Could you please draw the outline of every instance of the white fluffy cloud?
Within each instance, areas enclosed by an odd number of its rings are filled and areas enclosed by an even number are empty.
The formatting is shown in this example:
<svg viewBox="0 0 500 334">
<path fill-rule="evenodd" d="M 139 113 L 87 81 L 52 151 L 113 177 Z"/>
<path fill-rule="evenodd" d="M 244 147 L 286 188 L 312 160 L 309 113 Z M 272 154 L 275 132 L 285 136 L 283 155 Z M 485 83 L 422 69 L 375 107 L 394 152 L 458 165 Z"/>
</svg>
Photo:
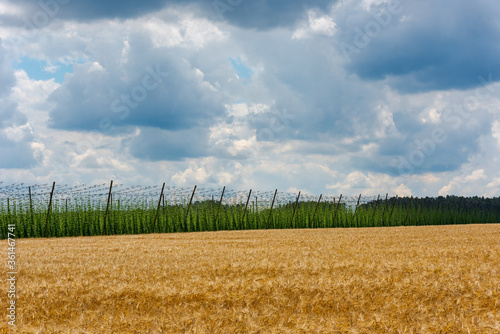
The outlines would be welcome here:
<svg viewBox="0 0 500 334">
<path fill-rule="evenodd" d="M 316 35 L 322 35 L 328 37 L 332 37 L 335 33 L 336 29 L 336 25 L 332 18 L 327 15 L 323 15 L 319 14 L 312 10 L 308 12 L 308 21 L 302 26 L 295 31 L 292 36 L 293 39 L 300 39 L 305 38 Z"/>
<path fill-rule="evenodd" d="M 8 60 L 5 56 L 5 51 L 0 38 L 0 71 L 1 75 L 0 80 L 0 158 L 0 168 L 7 169 L 28 169 L 35 166 L 37 162 L 42 159 L 42 149 L 43 145 L 39 145 L 34 137 L 32 128 L 26 115 L 20 111 L 16 102 L 11 98 L 12 90 L 15 84 L 16 80 L 14 73 L 9 65 Z"/>
</svg>

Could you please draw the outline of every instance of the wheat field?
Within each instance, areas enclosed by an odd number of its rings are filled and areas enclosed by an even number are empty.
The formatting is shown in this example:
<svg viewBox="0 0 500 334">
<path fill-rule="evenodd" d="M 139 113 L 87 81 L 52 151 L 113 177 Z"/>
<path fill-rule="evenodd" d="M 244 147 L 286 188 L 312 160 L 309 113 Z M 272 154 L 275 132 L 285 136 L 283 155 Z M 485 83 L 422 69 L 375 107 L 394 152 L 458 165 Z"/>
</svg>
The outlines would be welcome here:
<svg viewBox="0 0 500 334">
<path fill-rule="evenodd" d="M 43 239 L 20 239 L 17 246 L 18 278 L 17 333 L 448 333 L 500 333 L 500 225 L 471 225 L 342 229 L 262 230 Z M 7 293 L 1 293 L 0 302 L 6 316 Z M 5 315 L 0 326 L 0 333 L 7 333 L 9 329 Z M 7 242 L 3 239 L 0 243 L 6 254 Z"/>
</svg>

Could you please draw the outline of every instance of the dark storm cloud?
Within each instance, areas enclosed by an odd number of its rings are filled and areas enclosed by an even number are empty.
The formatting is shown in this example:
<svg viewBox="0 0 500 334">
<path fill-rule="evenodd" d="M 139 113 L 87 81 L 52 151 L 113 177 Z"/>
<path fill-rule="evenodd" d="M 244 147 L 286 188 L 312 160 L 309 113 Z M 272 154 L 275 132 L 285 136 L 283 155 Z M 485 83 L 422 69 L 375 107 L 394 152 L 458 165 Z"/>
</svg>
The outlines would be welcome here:
<svg viewBox="0 0 500 334">
<path fill-rule="evenodd" d="M 250 38 L 245 45 L 253 46 L 245 50 L 249 59 L 256 63 L 263 63 L 266 67 L 266 74 L 254 80 L 247 86 L 249 92 L 265 86 L 269 92 L 269 98 L 274 104 L 269 112 L 252 115 L 247 119 L 258 133 L 272 132 L 272 137 L 263 135 L 259 140 L 286 140 L 290 139 L 311 140 L 328 137 L 333 140 L 339 140 L 346 137 L 356 136 L 358 131 L 365 133 L 377 123 L 376 114 L 371 111 L 373 107 L 381 97 L 378 91 L 358 80 L 346 79 L 345 71 L 339 66 L 330 62 L 324 38 L 314 38 L 302 40 L 291 39 L 289 35 L 279 33 L 269 34 L 264 38 L 258 35 L 255 40 Z"/>
<path fill-rule="evenodd" d="M 35 158 L 30 143 L 25 141 L 19 142 L 12 141 L 0 134 L 0 157 L 2 157 L 0 160 L 0 168 L 9 169 L 27 169 L 35 166 L 39 162 Z"/>
<path fill-rule="evenodd" d="M 420 174 L 430 172 L 445 172 L 457 170 L 475 154 L 481 150 L 480 138 L 484 136 L 489 137 L 491 133 L 492 116 L 486 113 L 476 112 L 469 114 L 464 118 L 458 118 L 458 114 L 453 114 L 456 103 L 448 103 L 439 111 L 443 115 L 438 122 L 428 124 L 420 119 L 419 112 L 403 112 L 394 114 L 394 122 L 400 134 L 392 138 L 385 138 L 378 142 L 378 148 L 375 156 L 378 163 L 391 158 L 398 157 L 397 169 L 390 168 L 391 174 Z M 445 116 L 450 113 L 456 118 Z"/>
<path fill-rule="evenodd" d="M 303 17 L 305 11 L 309 8 L 317 8 L 326 10 L 333 1 L 317 0 L 305 0 L 295 1 L 279 0 L 275 1 L 271 0 L 153 0 L 135 1 L 131 0 L 123 1 L 112 0 L 108 1 L 95 0 L 87 1 L 65 0 L 10 0 L 13 4 L 20 5 L 25 8 L 25 18 L 32 22 L 42 20 L 40 12 L 46 13 L 48 18 L 56 18 L 64 20 L 77 20 L 84 21 L 108 18 L 132 18 L 156 11 L 168 6 L 190 6 L 191 11 L 214 20 L 224 20 L 234 25 L 246 28 L 254 28 L 260 30 L 283 26 L 291 26 L 299 19 Z M 15 24 L 15 20 L 11 17 L 6 17 L 3 21 Z M 24 20 L 16 22 L 24 25 Z"/>
<path fill-rule="evenodd" d="M 50 101 L 54 102 L 55 107 L 50 114 L 50 125 L 55 128 L 76 130 L 99 131 L 110 134 L 119 134 L 126 126 L 148 126 L 171 130 L 192 128 L 201 125 L 209 126 L 214 116 L 223 112 L 223 106 L 216 103 L 217 96 L 201 85 L 194 69 L 180 59 L 170 58 L 166 50 L 161 58 L 153 51 L 146 57 L 139 57 L 143 49 L 133 49 L 137 54 L 131 58 L 125 67 L 119 68 L 113 66 L 102 68 L 92 62 L 74 66 L 75 73 L 68 76 L 66 81 L 50 97 Z M 127 79 L 121 79 L 122 71 L 126 73 Z"/>
<path fill-rule="evenodd" d="M 491 0 L 475 1 L 395 1 L 391 3 L 398 3 L 397 9 L 390 12 L 387 4 L 372 7 L 372 13 L 355 11 L 345 13 L 351 18 L 338 22 L 341 33 L 340 49 L 351 61 L 346 65 L 348 70 L 357 74 L 363 79 L 374 80 L 386 79 L 393 88 L 403 92 L 411 92 L 452 89 L 465 89 L 479 86 L 478 76 L 486 76 L 491 73 L 496 80 L 500 80 L 500 27 L 498 18 L 500 14 L 500 2 Z"/>
<path fill-rule="evenodd" d="M 0 100 L 2 102 L 0 105 L 0 129 L 12 126 L 19 126 L 27 123 L 27 119 L 26 115 L 18 111 L 16 103 L 13 102 L 8 99 Z"/>
<path fill-rule="evenodd" d="M 150 38 L 142 33 L 133 34 L 127 38 L 128 47 L 124 49 L 121 37 L 106 39 L 107 43 L 97 41 L 94 54 L 96 60 L 74 65 L 74 73 L 66 76 L 65 82 L 50 95 L 49 100 L 54 106 L 50 112 L 49 124 L 52 128 L 81 131 L 96 131 L 113 136 L 129 132 L 136 128 L 141 130 L 141 134 L 122 143 L 129 153 L 140 159 L 155 161 L 164 160 L 180 160 L 190 157 L 207 156 L 208 129 L 215 121 L 216 117 L 223 115 L 225 111 L 221 98 L 226 95 L 213 92 L 217 89 L 206 80 L 203 73 L 197 66 L 206 67 L 191 60 L 189 50 L 182 47 L 165 48 L 153 46 Z"/>
<path fill-rule="evenodd" d="M 171 131 L 154 128 L 149 128 L 143 127 L 139 135 L 130 140 L 125 140 L 122 144 L 129 149 L 130 153 L 135 157 L 143 160 L 156 161 L 162 161 L 166 160 L 173 161 L 178 161 L 187 158 L 197 158 L 207 156 L 209 151 L 208 140 L 209 134 L 207 128 L 195 128 L 187 130 Z"/>
<path fill-rule="evenodd" d="M 66 0 L 10 0 L 11 4 L 20 5 L 25 9 L 25 18 L 37 22 L 37 16 L 43 16 L 39 12 L 44 12 L 50 17 L 56 17 L 62 19 L 91 20 L 105 18 L 121 18 L 136 17 L 152 11 L 158 10 L 170 3 L 180 3 L 183 1 L 155 0 L 144 0 L 140 1 L 128 0 L 123 0 L 119 1 L 115 0 L 103 1 L 94 0 L 88 1 Z"/>
<path fill-rule="evenodd" d="M 228 1 L 223 0 L 219 1 L 209 1 L 213 6 L 217 14 L 231 23 L 237 26 L 248 28 L 254 28 L 259 30 L 263 30 L 280 26 L 288 27 L 293 25 L 300 19 L 304 18 L 306 11 L 311 8 L 326 10 L 337 1 L 313 0 L 308 1 L 304 0 L 297 1 L 281 0 L 246 0 Z M 238 5 L 228 7 L 220 5 L 220 3 L 224 4 L 233 3 Z M 217 3 L 221 6 L 217 9 Z"/>
</svg>

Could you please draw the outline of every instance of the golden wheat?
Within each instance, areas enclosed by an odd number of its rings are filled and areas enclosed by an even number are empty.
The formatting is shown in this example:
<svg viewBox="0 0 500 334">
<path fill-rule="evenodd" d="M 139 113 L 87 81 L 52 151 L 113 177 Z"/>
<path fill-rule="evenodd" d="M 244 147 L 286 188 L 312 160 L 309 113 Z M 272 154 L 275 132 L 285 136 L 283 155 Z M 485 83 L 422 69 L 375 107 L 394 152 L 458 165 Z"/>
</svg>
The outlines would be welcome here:
<svg viewBox="0 0 500 334">
<path fill-rule="evenodd" d="M 279 230 L 216 232 L 46 239 L 23 239 L 18 241 L 18 291 L 17 330 L 21 333 L 348 333 L 500 333 L 500 225 L 467 225 L 352 229 Z M 1 293 L 0 301 L 6 315 L 7 293 Z M 0 325 L 0 332 L 7 332 L 8 326 L 5 319 Z M 1 241 L 0 248 L 7 249 L 6 241 Z"/>
</svg>

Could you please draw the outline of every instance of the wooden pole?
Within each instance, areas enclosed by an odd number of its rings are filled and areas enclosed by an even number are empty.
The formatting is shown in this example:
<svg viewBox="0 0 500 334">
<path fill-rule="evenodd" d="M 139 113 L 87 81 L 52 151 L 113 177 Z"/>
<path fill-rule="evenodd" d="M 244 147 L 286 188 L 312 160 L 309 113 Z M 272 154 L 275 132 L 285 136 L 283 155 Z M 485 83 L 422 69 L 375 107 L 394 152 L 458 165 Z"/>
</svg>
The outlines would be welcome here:
<svg viewBox="0 0 500 334">
<path fill-rule="evenodd" d="M 462 216 L 462 202 L 459 198 L 458 204 L 458 208 L 457 211 L 459 222 Z"/>
<path fill-rule="evenodd" d="M 165 186 L 165 182 L 164 182 L 162 187 L 161 192 L 158 203 L 157 208 L 157 209 L 153 224 L 153 232 L 154 234 L 157 219 L 158 215 L 162 200 L 164 190 Z"/>
<path fill-rule="evenodd" d="M 438 213 L 440 206 L 441 200 L 439 197 L 438 201 L 435 214 L 437 214 L 437 211 Z"/>
<path fill-rule="evenodd" d="M 315 207 L 311 221 L 311 227 L 314 227 L 314 218 L 318 208 L 321 200 L 322 198 L 322 194 L 320 194 L 318 201 Z"/>
<path fill-rule="evenodd" d="M 382 224 L 385 225 L 384 223 L 385 213 L 387 208 L 388 194 L 389 193 L 386 193 L 385 204 L 384 203 L 384 208 L 382 216 Z"/>
<path fill-rule="evenodd" d="M 214 219 L 214 214 L 213 216 L 214 210 L 214 196 L 212 193 L 212 198 L 210 206 L 211 212 L 211 218 Z M 214 227 L 213 225 L 212 227 Z"/>
<path fill-rule="evenodd" d="M 106 209 L 104 219 L 102 230 L 101 234 L 104 235 L 106 232 L 106 222 L 109 206 L 111 195 L 112 188 L 113 182 L 113 180 L 111 180 L 110 185 L 108 196 Z"/>
<path fill-rule="evenodd" d="M 33 213 L 32 200 L 31 187 L 29 187 L 29 191 L 30 207 L 30 217 L 32 229 L 32 231 L 35 230 L 34 221 Z"/>
<path fill-rule="evenodd" d="M 297 206 L 298 206 L 298 202 L 300 197 L 301 192 L 299 191 L 298 195 L 296 199 L 295 206 L 294 204 L 293 211 L 291 221 L 293 227 L 293 221 Z"/>
<path fill-rule="evenodd" d="M 217 227 L 218 225 L 218 217 L 221 205 L 223 198 L 223 196 L 225 191 L 225 187 L 224 185 L 222 192 L 219 203 L 218 208 L 216 214 L 215 223 Z M 218 231 L 218 228 L 217 229 Z"/>
<path fill-rule="evenodd" d="M 492 200 L 490 200 L 488 205 L 488 209 L 486 211 L 485 215 L 486 215 L 484 219 L 485 219 L 485 221 L 486 223 L 489 217 L 489 215 L 491 208 L 492 204 Z"/>
<path fill-rule="evenodd" d="M 422 216 L 423 210 L 427 201 L 427 197 L 426 197 L 420 207 L 419 214 L 419 219 L 418 217 L 419 225 L 422 219 Z"/>
<path fill-rule="evenodd" d="M 495 223 L 500 223 L 500 205 L 498 205 L 497 220 Z"/>
<path fill-rule="evenodd" d="M 374 221 L 374 217 L 377 209 L 380 198 L 380 193 L 377 198 L 377 200 L 374 210 L 372 214 L 372 221 Z"/>
<path fill-rule="evenodd" d="M 475 217 L 476 219 L 476 214 L 479 208 L 480 203 L 478 200 L 475 206 L 475 209 L 474 209 L 472 217 L 471 216 L 472 222 L 474 222 Z"/>
<path fill-rule="evenodd" d="M 240 226 L 240 229 L 243 229 L 244 218 L 246 213 L 247 208 L 249 201 L 251 195 L 252 189 L 250 189 L 249 194 L 247 198 L 246 204 L 244 210 Z"/>
<path fill-rule="evenodd" d="M 333 220 L 332 222 L 334 225 L 336 218 L 336 216 L 341 204 L 342 194 L 341 194 L 338 201 L 334 214 Z"/>
<path fill-rule="evenodd" d="M 270 211 L 266 225 L 266 228 L 269 228 L 269 223 L 271 218 L 274 202 L 277 194 L 277 190 L 276 188 L 274 195 L 270 209 Z"/>
<path fill-rule="evenodd" d="M 46 222 L 44 230 L 44 237 L 46 237 L 47 227 L 49 220 L 51 209 L 52 200 L 55 186 L 55 180 L 53 183 L 52 190 L 50 196 L 49 204 L 48 209 L 46 220 Z"/>
<path fill-rule="evenodd" d="M 435 216 L 436 218 L 440 207 L 441 199 L 442 198 L 438 198 L 438 201 L 435 213 L 434 217 Z"/>
<path fill-rule="evenodd" d="M 197 187 L 195 184 L 190 200 L 186 213 L 184 225 L 184 232 L 187 232 L 187 221 L 190 208 L 192 201 Z"/>
<path fill-rule="evenodd" d="M 358 198 L 357 202 L 353 216 L 352 221 L 354 222 L 357 211 L 357 207 L 358 208 L 361 196 L 361 193 Z"/>
<path fill-rule="evenodd" d="M 405 220 L 403 225 L 406 226 L 407 221 L 411 207 L 411 205 L 413 197 L 411 196 L 409 204 L 407 213 L 405 219 Z"/>
<path fill-rule="evenodd" d="M 258 230 L 260 222 L 260 221 L 258 206 L 258 196 L 254 196 L 255 198 L 255 214 L 256 212 L 255 219 L 255 225 Z"/>
<path fill-rule="evenodd" d="M 11 221 L 10 218 L 10 199 L 8 196 L 7 201 L 7 222 L 9 225 Z"/>
<path fill-rule="evenodd" d="M 395 200 L 393 204 L 391 212 L 389 216 L 389 220 L 388 220 L 390 224 L 390 222 L 391 218 L 396 204 L 398 197 L 398 195 L 396 195 Z"/>
<path fill-rule="evenodd" d="M 450 217 L 448 218 L 450 223 L 454 224 L 454 218 L 453 220 L 454 214 L 455 211 L 453 210 L 454 206 L 455 198 L 454 196 L 450 205 L 449 211 L 449 215 Z"/>
</svg>

